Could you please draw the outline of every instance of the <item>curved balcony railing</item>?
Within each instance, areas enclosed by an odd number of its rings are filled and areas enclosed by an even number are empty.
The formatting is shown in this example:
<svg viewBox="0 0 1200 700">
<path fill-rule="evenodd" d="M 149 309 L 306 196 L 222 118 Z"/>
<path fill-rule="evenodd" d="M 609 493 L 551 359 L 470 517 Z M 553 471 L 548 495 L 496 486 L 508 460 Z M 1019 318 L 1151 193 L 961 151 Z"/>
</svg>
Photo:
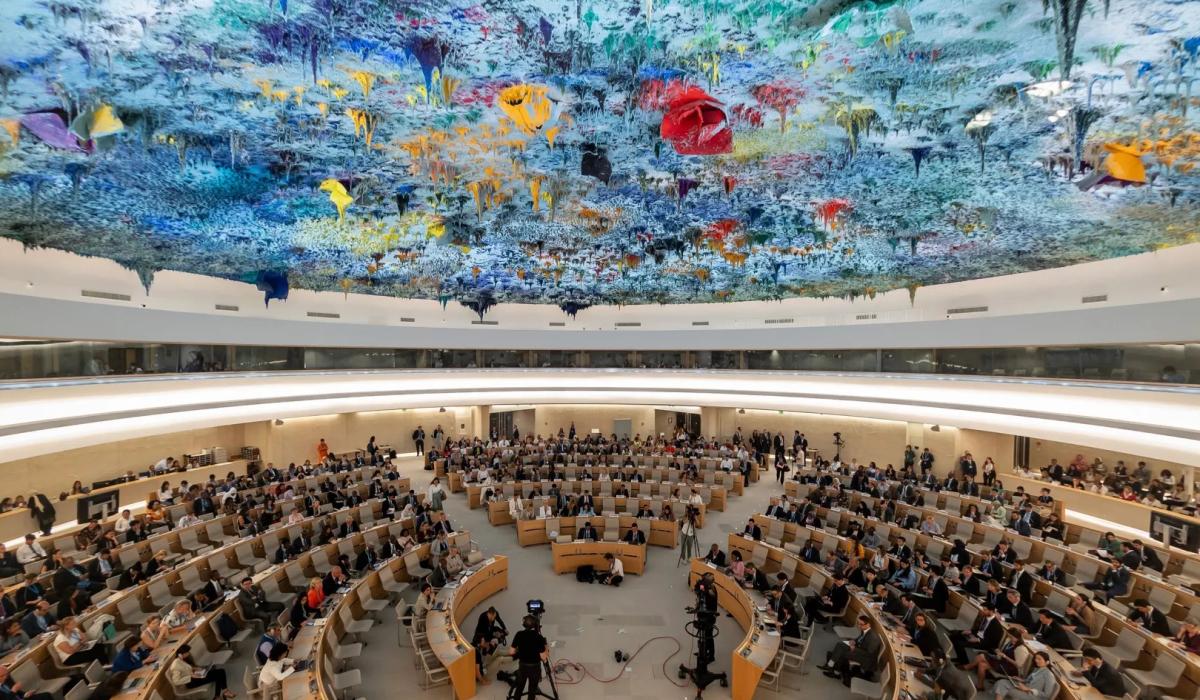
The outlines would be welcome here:
<svg viewBox="0 0 1200 700">
<path fill-rule="evenodd" d="M 339 348 L 182 344 L 164 344 L 0 339 L 0 381 L 140 374 L 168 374 L 237 371 L 263 371 L 493 368 L 648 368 L 776 370 L 826 372 L 874 372 L 894 374 L 968 375 L 1168 384 L 1200 384 L 1200 343 L 1185 343 L 1067 347 L 930 348 L 822 350 L 784 349 L 764 351 L 690 351 L 492 350 L 399 348 Z"/>
</svg>

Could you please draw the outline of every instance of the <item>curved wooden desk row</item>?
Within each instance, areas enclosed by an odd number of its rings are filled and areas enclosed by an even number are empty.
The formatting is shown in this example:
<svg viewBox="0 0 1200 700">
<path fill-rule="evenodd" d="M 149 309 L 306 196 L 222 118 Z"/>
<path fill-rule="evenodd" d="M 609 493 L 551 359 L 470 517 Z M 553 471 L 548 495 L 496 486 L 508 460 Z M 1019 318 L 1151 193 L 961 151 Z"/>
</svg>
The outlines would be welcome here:
<svg viewBox="0 0 1200 700">
<path fill-rule="evenodd" d="M 601 516 L 554 518 L 527 520 L 519 520 L 515 522 L 519 545 L 524 546 L 547 544 L 552 541 L 550 534 L 552 530 L 560 536 L 574 537 L 585 521 L 589 521 L 596 530 L 598 539 L 603 539 L 608 518 Z M 622 538 L 631 528 L 632 524 L 636 522 L 640 531 L 645 535 L 647 543 L 651 545 L 673 548 L 678 545 L 679 524 L 676 520 L 639 519 L 627 515 L 617 516 L 619 527 L 618 539 Z"/>
<path fill-rule="evenodd" d="M 730 688 L 733 700 L 749 700 L 755 693 L 764 670 L 771 664 L 779 650 L 781 638 L 776 632 L 766 629 L 775 623 L 774 617 L 768 612 L 767 603 L 758 593 L 746 590 L 722 570 L 707 564 L 700 558 L 690 560 L 689 589 L 693 588 L 703 574 L 712 572 L 718 595 L 718 605 L 731 614 L 745 632 L 744 638 L 735 647 L 731 654 Z"/>
<path fill-rule="evenodd" d="M 210 572 L 214 570 L 214 560 L 234 571 L 254 569 L 256 565 L 250 561 L 241 562 L 238 557 L 249 556 L 265 559 L 270 556 L 264 544 L 268 538 L 277 538 L 282 532 L 297 532 L 302 529 L 312 532 L 325 516 L 321 515 L 289 527 L 279 527 L 255 537 L 233 540 L 214 550 L 198 556 L 186 565 L 161 573 L 136 587 L 113 593 L 79 617 L 82 625 L 86 628 L 101 616 L 110 616 L 116 620 L 120 628 L 136 633 L 140 623 L 126 620 L 127 616 L 159 611 L 161 607 L 153 602 L 152 598 L 182 597 L 202 587 Z M 7 654 L 0 662 L 12 669 L 24 664 L 34 664 L 38 669 L 38 675 L 44 678 L 53 677 L 56 673 L 49 659 L 49 644 L 53 635 L 44 635 L 27 648 Z M 256 582 L 275 577 L 270 572 L 286 579 L 281 572 L 297 563 L 294 561 L 255 576 Z M 361 507 L 344 509 L 335 513 L 335 517 L 356 519 L 361 523 L 362 513 Z M 340 548 L 361 542 L 362 534 L 331 545 Z M 373 509 L 374 515 L 383 515 L 380 502 L 372 501 L 363 505 Z M 401 524 L 385 522 L 376 529 L 399 528 Z M 300 561 L 311 561 L 314 551 L 300 557 Z M 256 564 L 261 569 L 267 565 L 263 561 Z"/>
<path fill-rule="evenodd" d="M 612 554 L 621 561 L 626 574 L 643 575 L 646 563 L 646 546 L 628 544 L 621 542 L 595 542 L 574 541 L 567 543 L 552 543 L 554 574 L 570 573 L 582 566 L 591 565 L 596 571 L 603 572 L 608 570 L 608 564 L 605 558 L 605 554 Z"/>
<path fill-rule="evenodd" d="M 371 571 L 354 580 L 344 594 L 335 594 L 334 601 L 323 618 L 304 624 L 290 644 L 289 659 L 309 659 L 309 668 L 304 672 L 292 674 L 281 683 L 282 700 L 339 700 L 339 695 L 334 688 L 330 670 L 333 666 L 334 649 L 346 632 L 342 616 L 345 614 L 357 620 L 367 614 L 362 605 L 363 596 L 375 600 L 388 600 L 389 596 L 381 574 L 386 570 L 396 581 L 411 581 L 402 556 L 397 556 L 379 564 Z M 427 543 L 413 550 L 423 559 L 430 553 Z M 464 536 L 469 540 L 469 532 L 455 533 Z"/>
<path fill-rule="evenodd" d="M 1127 501 L 1112 495 L 1096 493 L 1010 472 L 1005 472 L 997 476 L 1010 487 L 1023 486 L 1028 493 L 1038 494 L 1042 488 L 1049 488 L 1056 502 L 1086 513 L 1104 513 L 1106 518 L 1120 524 L 1147 532 L 1147 539 L 1150 539 L 1152 515 L 1155 513 L 1164 514 L 1192 525 L 1200 525 L 1200 517 L 1191 516 L 1183 512 L 1163 509 L 1137 502 Z M 1072 523 L 1071 526 L 1086 530 L 1085 526 Z"/>
<path fill-rule="evenodd" d="M 683 484 L 685 480 L 683 471 L 643 467 L 626 469 L 606 468 L 596 468 L 585 470 L 570 468 L 558 471 L 552 480 L 548 469 L 534 470 L 539 473 L 527 475 L 524 481 L 530 483 L 557 481 L 591 481 L 600 484 L 625 484 L 631 493 L 647 489 L 660 492 L 663 484 Z M 697 488 L 720 488 L 738 495 L 744 493 L 744 483 L 741 475 L 706 472 L 701 483 L 696 484 Z M 458 475 L 459 492 L 465 487 L 469 490 L 473 483 L 478 483 L 477 475 L 465 474 L 461 472 L 451 472 L 451 477 Z M 599 491 L 593 490 L 593 495 L 601 495 Z M 501 483 L 516 483 L 509 479 Z M 503 475 L 492 474 L 493 479 Z M 643 477 L 639 481 L 635 476 Z"/>
<path fill-rule="evenodd" d="M 612 499 L 613 510 L 618 517 L 635 513 L 643 506 L 650 508 L 656 515 L 660 512 L 662 503 L 670 503 L 675 518 L 682 517 L 685 507 L 689 504 L 679 501 L 665 501 L 657 499 L 643 498 L 629 498 L 619 497 Z M 516 519 L 511 516 L 508 500 L 497 500 L 488 504 L 488 520 L 491 525 L 504 525 L 516 523 Z M 705 517 L 706 507 L 702 504 L 696 507 L 698 511 L 697 523 L 699 527 L 703 527 Z M 595 499 L 594 508 L 601 514 L 604 510 L 604 499 Z M 536 496 L 533 500 L 533 510 L 541 504 Z"/>
<path fill-rule="evenodd" d="M 692 486 L 680 483 L 654 482 L 623 482 L 622 481 L 568 480 L 548 481 L 497 482 L 488 484 L 467 484 L 468 504 L 473 509 L 482 506 L 483 491 L 491 488 L 501 499 L 508 499 L 518 492 L 527 499 L 536 488 L 543 494 L 548 494 L 552 486 L 557 486 L 562 494 L 568 495 L 590 494 L 595 498 L 612 498 L 618 486 L 626 486 L 632 497 L 652 498 L 656 496 L 676 500 L 688 500 L 693 493 L 699 493 L 707 509 L 724 511 L 726 506 L 726 491 L 724 486 Z"/>
<path fill-rule="evenodd" d="M 1170 577 L 1191 571 L 1197 573 L 1195 578 L 1184 577 L 1192 588 L 1200 586 L 1200 555 L 1176 548 L 1168 549 L 1147 538 L 1142 540 L 1147 547 L 1154 550 L 1164 564 L 1164 576 Z M 922 507 L 904 505 L 904 511 L 918 513 L 923 517 L 926 513 L 956 528 L 971 532 L 973 536 L 996 531 L 1006 533 L 1013 537 L 1020 537 L 1016 532 L 999 526 L 986 523 L 976 523 L 962 516 L 961 512 L 947 511 L 927 505 Z M 1037 558 L 1045 550 L 1073 551 L 1071 546 L 1079 546 L 1083 537 L 1090 537 L 1093 543 L 1101 535 L 1102 531 L 1068 523 L 1063 544 L 1026 537 L 1033 549 L 1031 556 Z M 861 501 L 873 505 L 878 499 L 856 492 L 849 492 L 852 507 Z M 805 495 L 814 489 L 811 485 L 798 485 L 796 493 Z"/>
<path fill-rule="evenodd" d="M 507 588 L 508 580 L 508 558 L 498 555 L 487 559 L 465 571 L 456 584 L 452 582 L 438 592 L 437 600 L 443 610 L 431 610 L 426 617 L 426 631 L 433 653 L 448 671 L 455 696 L 460 700 L 466 700 L 476 695 L 474 649 L 469 636 L 463 634 L 461 628 L 474 608 L 491 596 Z"/>
<path fill-rule="evenodd" d="M 890 669 L 889 685 L 884 689 L 883 698 L 900 698 L 902 690 L 909 693 L 919 699 L 932 690 L 916 676 L 917 668 L 903 662 L 906 657 L 921 658 L 922 654 L 892 622 L 884 617 L 879 609 L 863 596 L 857 595 L 851 597 L 843 619 L 849 624 L 860 615 L 866 615 L 884 643 L 883 659 Z M 816 572 L 820 571 L 817 567 L 782 549 L 768 545 L 769 550 L 764 569 L 768 574 L 782 570 L 784 559 L 790 559 L 796 573 L 792 581 L 794 586 L 799 583 L 808 584 Z M 731 532 L 728 541 L 729 552 L 739 551 L 748 562 L 758 544 L 762 544 Z"/>
<path fill-rule="evenodd" d="M 916 488 L 928 506 L 940 510 L 948 510 L 961 515 L 972 505 L 984 516 L 989 515 L 995 506 L 989 495 L 990 487 L 980 486 L 981 496 L 969 496 L 953 491 L 937 491 L 921 486 Z M 790 499 L 803 497 L 816 488 L 815 484 L 800 484 L 799 481 L 788 480 L 784 487 L 784 491 Z M 1062 503 L 1055 502 L 1048 507 L 1039 504 L 1037 509 L 1039 514 L 1045 515 L 1053 512 L 1062 518 L 1063 512 Z M 803 473 L 812 477 L 821 477 L 829 472 L 819 472 L 813 468 L 804 468 Z M 840 479 L 848 488 L 849 475 L 838 473 Z M 888 481 L 888 485 L 898 485 L 900 481 Z"/>
<path fill-rule="evenodd" d="M 144 541 L 128 543 L 112 552 L 112 558 L 124 569 L 139 561 L 147 562 L 159 551 L 167 551 L 172 559 L 180 559 L 189 554 L 189 547 L 198 554 L 204 552 L 206 547 L 221 546 L 221 541 L 215 538 L 237 538 L 236 516 L 221 516 L 184 528 L 169 530 L 160 530 Z M 284 501 L 276 501 L 274 511 L 279 518 L 290 512 L 292 506 L 303 504 L 300 497 Z M 400 478 L 395 480 L 382 482 L 385 487 L 395 485 L 399 488 L 407 488 L 408 478 Z M 369 493 L 369 484 L 359 483 L 352 488 L 364 497 Z M 26 582 L 22 581 L 5 589 L 3 594 L 11 595 L 24 586 Z M 52 572 L 47 572 L 38 578 L 48 589 Z M 77 558 L 76 563 L 84 567 L 95 555 Z M 251 511 L 252 518 L 258 519 L 263 511 L 260 507 Z M 335 516 L 340 522 L 346 518 L 348 510 Z M 322 515 L 327 515 L 332 510 L 325 510 Z"/>
<path fill-rule="evenodd" d="M 255 486 L 237 490 L 237 495 L 242 498 L 262 496 L 268 489 L 274 490 L 282 486 L 292 486 L 298 497 L 304 495 L 310 487 L 318 490 L 327 477 L 339 482 L 348 476 L 358 484 L 369 481 L 370 475 L 380 467 L 363 467 L 343 472 L 323 474 L 319 476 L 305 477 L 284 482 L 274 482 L 266 486 Z M 86 525 L 85 523 L 47 537 L 39 537 L 39 543 L 49 552 L 75 552 L 74 535 Z M 191 512 L 192 507 L 190 503 L 180 503 L 166 507 L 167 516 L 175 522 L 186 513 Z M 129 510 L 134 518 L 145 514 L 150 499 L 157 498 L 157 487 L 143 505 Z M 191 475 L 192 471 L 165 474 L 146 481 L 152 481 L 154 486 L 170 480 L 177 474 Z M 105 529 L 111 529 L 119 515 L 119 511 L 100 521 Z M 408 490 L 408 478 L 403 478 L 387 482 L 397 484 L 399 489 Z M 243 473 L 238 476 L 244 476 L 245 460 L 239 460 L 235 462 L 226 463 L 227 466 L 243 464 Z M 288 499 L 277 503 L 294 504 L 296 499 Z M 95 494 L 102 493 L 116 487 L 91 492 Z M 206 484 L 203 479 L 193 484 Z M 122 498 L 122 503 L 129 502 Z"/>
<path fill-rule="evenodd" d="M 654 455 L 621 455 L 609 455 L 609 466 L 624 466 L 625 456 L 632 456 L 635 467 L 668 469 L 673 461 L 677 461 L 681 468 L 688 462 L 686 457 L 662 454 Z M 448 464 L 446 457 L 434 460 L 435 473 L 443 477 L 447 472 L 462 471 L 467 463 L 468 455 L 456 464 L 453 457 Z M 722 458 L 716 455 L 693 459 L 700 471 L 722 472 L 720 465 Z M 528 466 L 535 465 L 543 458 L 548 463 L 554 462 L 556 455 L 546 452 L 529 455 L 522 455 L 523 465 Z M 759 478 L 759 469 L 752 467 L 749 471 L 749 481 L 756 482 Z M 487 454 L 480 457 L 490 463 L 493 454 Z M 599 457 L 595 456 L 592 462 L 600 462 Z M 576 461 L 575 466 L 582 468 L 582 464 Z M 733 474 L 738 474 L 735 467 Z M 564 466 L 563 462 L 555 462 Z"/>
<path fill-rule="evenodd" d="M 919 519 L 931 514 L 937 521 L 945 523 L 943 531 L 949 534 L 948 539 L 960 538 L 969 544 L 976 543 L 990 548 L 1002 538 L 1015 541 L 1019 556 L 1026 561 L 1039 563 L 1048 558 L 1061 562 L 1065 571 L 1075 573 L 1084 561 L 1098 567 L 1102 574 L 1109 565 L 1105 560 L 1073 547 L 1023 536 L 1014 531 L 988 524 L 977 523 L 957 515 L 930 508 L 897 504 L 897 514 L 912 514 Z M 1144 567 L 1132 573 L 1131 596 L 1148 598 L 1155 589 L 1161 589 L 1174 597 L 1173 606 L 1181 606 L 1176 619 L 1184 619 L 1192 606 L 1200 605 L 1200 594 L 1170 579 L 1185 563 L 1181 557 L 1173 555 L 1180 552 L 1173 549 L 1170 554 L 1157 550 L 1165 563 L 1163 576 L 1168 576 L 1166 581 L 1158 573 Z M 851 493 L 850 499 L 852 508 L 862 501 L 872 506 L 877 500 L 861 494 Z M 821 511 L 839 513 L 839 521 L 845 511 L 825 511 Z"/>
<path fill-rule="evenodd" d="M 60 519 L 73 520 L 77 499 L 119 491 L 119 503 L 137 502 L 143 500 L 149 490 L 157 491 L 158 486 L 165 480 L 184 479 L 194 483 L 206 481 L 211 474 L 222 480 L 230 470 L 238 475 L 245 475 L 249 463 L 245 460 L 239 459 L 226 462 L 189 469 L 182 472 L 171 472 L 137 479 L 94 490 L 86 494 L 70 495 L 65 502 L 53 501 Z M 37 531 L 36 524 L 27 508 L 0 513 L 0 543 L 23 537 L 27 533 Z M 60 533 L 47 538 L 40 538 L 41 542 L 60 539 L 64 534 Z"/>
<path fill-rule="evenodd" d="M 1097 603 L 1095 608 L 1104 620 L 1103 630 L 1099 645 L 1111 645 L 1123 631 L 1132 630 L 1144 640 L 1141 656 L 1135 663 L 1143 665 L 1163 654 L 1172 656 L 1183 664 L 1185 671 L 1183 675 L 1192 684 L 1200 686 L 1200 658 L 1173 645 L 1165 638 L 1154 635 L 1128 621 L 1125 616 Z M 784 546 L 811 538 L 823 544 L 828 539 L 843 552 L 849 552 L 851 544 L 847 539 L 824 531 L 815 531 L 792 524 L 786 524 Z M 1035 578 L 1034 593 L 1050 608 L 1065 607 L 1065 602 L 1076 594 L 1066 588 Z M 836 512 L 830 511 L 831 516 L 839 515 L 838 526 L 843 527 L 853 519 L 860 519 L 878 528 L 887 524 L 874 519 L 855 516 L 844 511 Z M 926 549 L 935 539 L 915 532 L 906 532 L 906 538 L 914 540 L 911 546 L 918 551 Z M 761 526 L 772 519 L 756 514 L 755 519 Z M 1130 597 L 1149 597 L 1149 593 L 1139 592 L 1135 588 Z M 974 564 L 979 564 L 983 558 L 975 552 L 972 557 Z M 916 571 L 923 585 L 926 577 L 922 571 Z M 1057 593 L 1057 603 L 1051 603 L 1052 593 Z M 757 543 L 768 549 L 777 549 L 766 543 Z M 1171 611 L 1178 612 L 1177 606 Z"/>
</svg>

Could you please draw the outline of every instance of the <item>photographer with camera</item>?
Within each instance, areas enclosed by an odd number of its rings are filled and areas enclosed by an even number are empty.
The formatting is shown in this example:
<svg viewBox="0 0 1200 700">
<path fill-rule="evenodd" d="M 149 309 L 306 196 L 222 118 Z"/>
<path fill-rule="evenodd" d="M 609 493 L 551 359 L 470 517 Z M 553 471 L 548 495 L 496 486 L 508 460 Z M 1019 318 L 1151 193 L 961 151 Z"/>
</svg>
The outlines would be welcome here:
<svg viewBox="0 0 1200 700">
<path fill-rule="evenodd" d="M 518 698 L 527 686 L 526 700 L 535 700 L 541 678 L 542 663 L 549 660 L 548 644 L 546 638 L 540 634 L 540 627 L 537 617 L 529 613 L 523 619 L 523 629 L 515 634 L 508 653 L 518 661 L 514 691 L 510 697 Z"/>
</svg>

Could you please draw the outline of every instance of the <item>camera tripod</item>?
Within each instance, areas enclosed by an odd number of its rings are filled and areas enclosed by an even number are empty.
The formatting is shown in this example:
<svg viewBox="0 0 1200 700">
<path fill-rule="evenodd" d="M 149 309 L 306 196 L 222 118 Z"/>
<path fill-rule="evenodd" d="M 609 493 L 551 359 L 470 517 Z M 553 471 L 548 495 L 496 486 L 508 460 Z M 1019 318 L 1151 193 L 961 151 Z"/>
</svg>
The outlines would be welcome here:
<svg viewBox="0 0 1200 700">
<path fill-rule="evenodd" d="M 549 694 L 543 691 L 539 682 L 534 691 L 534 696 L 544 698 L 548 700 L 559 700 L 557 688 L 552 668 L 548 659 L 541 662 L 544 675 L 549 682 L 550 690 Z M 520 688 L 517 682 L 512 682 L 507 695 L 507 700 L 520 700 L 521 695 Z"/>
<path fill-rule="evenodd" d="M 697 609 L 696 618 L 685 626 L 685 631 L 697 640 L 696 666 L 690 669 L 681 663 L 677 673 L 680 679 L 689 678 L 697 688 L 695 700 L 701 700 L 703 692 L 712 682 L 719 681 L 722 687 L 728 687 L 728 678 L 725 672 L 710 672 L 707 666 L 715 660 L 715 639 L 717 635 L 715 614 L 703 612 Z"/>
<path fill-rule="evenodd" d="M 691 558 L 699 556 L 700 546 L 694 525 L 693 530 L 691 534 L 685 534 L 681 532 L 680 552 L 677 561 L 677 567 L 682 564 L 689 563 Z"/>
</svg>

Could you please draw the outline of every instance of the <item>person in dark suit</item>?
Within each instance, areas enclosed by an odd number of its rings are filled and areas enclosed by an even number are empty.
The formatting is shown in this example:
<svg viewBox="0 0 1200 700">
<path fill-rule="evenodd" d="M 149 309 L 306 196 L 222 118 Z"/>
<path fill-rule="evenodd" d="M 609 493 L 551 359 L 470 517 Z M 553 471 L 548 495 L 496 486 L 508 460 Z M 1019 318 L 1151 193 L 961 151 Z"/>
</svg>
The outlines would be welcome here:
<svg viewBox="0 0 1200 700">
<path fill-rule="evenodd" d="M 595 541 L 598 539 L 597 532 L 595 528 L 590 521 L 585 521 L 576 533 L 576 539 L 590 541 Z"/>
<path fill-rule="evenodd" d="M 357 556 L 355 562 L 354 569 L 360 572 L 369 571 L 378 563 L 379 559 L 378 555 L 374 549 L 367 544 Z"/>
<path fill-rule="evenodd" d="M 1119 560 L 1113 560 L 1109 569 L 1099 582 L 1083 582 L 1085 588 L 1096 591 L 1107 600 L 1114 598 L 1120 598 L 1128 593 L 1131 575 L 1129 569 Z"/>
<path fill-rule="evenodd" d="M 958 632 L 952 633 L 950 637 L 958 663 L 963 666 L 968 663 L 968 650 L 980 650 L 986 652 L 993 652 L 999 645 L 1004 633 L 1002 624 L 998 618 L 994 606 L 987 603 L 983 603 L 971 632 L 966 633 Z"/>
<path fill-rule="evenodd" d="M 1063 584 L 1065 580 L 1065 573 L 1058 567 L 1056 563 L 1050 560 L 1046 560 L 1038 571 L 1038 576 L 1046 580 L 1056 584 Z"/>
<path fill-rule="evenodd" d="M 745 574 L 745 578 L 743 582 L 743 587 L 753 589 L 765 594 L 770 589 L 770 584 L 766 574 L 752 562 L 746 565 Z"/>
<path fill-rule="evenodd" d="M 1079 675 L 1098 691 L 1105 696 L 1119 697 L 1124 695 L 1126 691 L 1124 681 L 1119 672 L 1111 665 L 1106 663 L 1098 650 L 1089 647 L 1083 651 L 1082 662 L 1083 668 Z"/>
<path fill-rule="evenodd" d="M 818 596 L 810 596 L 804 602 L 804 608 L 807 622 L 811 624 L 818 621 L 822 623 L 826 622 L 825 614 L 835 614 L 844 610 L 850 598 L 850 593 L 846 584 L 846 580 L 842 574 L 835 574 L 830 588 L 825 594 Z"/>
<path fill-rule="evenodd" d="M 743 535 L 757 541 L 761 541 L 762 537 L 762 530 L 754 521 L 752 517 L 748 521 L 743 531 Z"/>
<path fill-rule="evenodd" d="M 1010 608 L 1006 616 L 1009 621 L 1013 623 L 1018 624 L 1027 629 L 1031 629 L 1035 626 L 1036 622 L 1034 615 L 1030 607 L 1022 600 L 1018 591 L 1014 589 L 1008 589 L 1005 594 Z"/>
<path fill-rule="evenodd" d="M 1133 540 L 1130 545 L 1130 552 L 1136 552 L 1140 559 L 1140 564 L 1161 573 L 1164 567 L 1163 563 L 1156 553 L 1154 549 L 1145 546 L 1141 540 Z"/>
<path fill-rule="evenodd" d="M 255 587 L 250 577 L 244 577 L 240 583 L 238 591 L 237 600 L 243 614 L 246 618 L 261 620 L 267 627 L 283 611 L 285 606 L 281 603 L 267 600 L 264 593 Z"/>
<path fill-rule="evenodd" d="M 1155 609 L 1147 599 L 1137 599 L 1133 605 L 1134 610 L 1130 612 L 1128 619 L 1138 624 L 1152 633 L 1170 637 L 1172 633 L 1165 616 L 1160 610 Z"/>
<path fill-rule="evenodd" d="M 299 535 L 291 541 L 290 550 L 292 557 L 297 557 L 313 548 L 313 544 L 312 539 L 308 534 L 301 530 Z"/>
<path fill-rule="evenodd" d="M 1071 641 L 1062 625 L 1048 609 L 1041 609 L 1038 614 L 1038 624 L 1031 629 L 1036 639 L 1042 643 L 1054 649 L 1067 650 L 1072 648 Z"/>
<path fill-rule="evenodd" d="M 726 558 L 725 553 L 721 551 L 717 543 L 713 543 L 710 548 L 709 552 L 705 555 L 704 560 L 706 563 L 710 563 L 718 567 L 722 568 L 726 566 Z"/>
<path fill-rule="evenodd" d="M 840 678 L 845 686 L 849 686 L 852 675 L 860 675 L 867 678 L 873 678 L 877 670 L 880 649 L 883 643 L 878 633 L 873 629 L 867 616 L 863 615 L 857 618 L 858 635 L 854 640 L 839 642 L 830 653 L 828 652 L 825 664 L 821 666 L 822 671 L 831 678 Z"/>
<path fill-rule="evenodd" d="M 959 585 L 963 592 L 972 597 L 979 597 L 981 590 L 981 579 L 975 572 L 973 567 L 969 564 L 962 567 Z"/>
<path fill-rule="evenodd" d="M 629 544 L 640 545 L 644 545 L 646 541 L 645 533 L 640 531 L 636 522 L 631 524 L 630 528 L 622 539 L 625 542 Z"/>
<path fill-rule="evenodd" d="M 929 575 L 926 582 L 913 597 L 921 607 L 940 614 L 945 612 L 949 599 L 949 588 L 943 576 L 943 568 L 939 565 L 932 565 L 929 569 Z"/>
<path fill-rule="evenodd" d="M 935 630 L 926 613 L 922 611 L 915 615 L 914 623 L 911 633 L 911 642 L 917 646 L 926 658 L 931 658 L 944 652 L 937 637 Z"/>
<path fill-rule="evenodd" d="M 348 582 L 348 578 L 339 566 L 334 566 L 329 573 L 324 576 L 322 582 L 322 588 L 326 596 L 331 595 Z"/>
</svg>

